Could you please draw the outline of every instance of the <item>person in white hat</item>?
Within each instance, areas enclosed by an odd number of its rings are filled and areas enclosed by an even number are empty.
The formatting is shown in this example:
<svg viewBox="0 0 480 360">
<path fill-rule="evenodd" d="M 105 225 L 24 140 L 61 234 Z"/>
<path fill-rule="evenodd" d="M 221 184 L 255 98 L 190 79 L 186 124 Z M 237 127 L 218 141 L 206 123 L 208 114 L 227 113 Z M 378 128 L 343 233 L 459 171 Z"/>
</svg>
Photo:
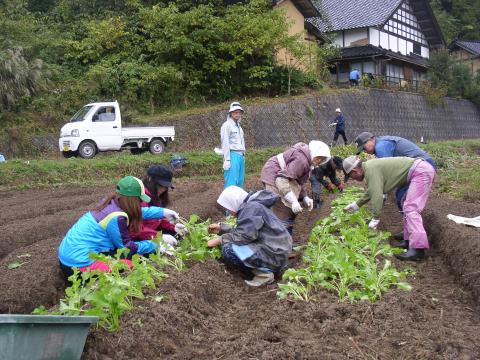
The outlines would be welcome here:
<svg viewBox="0 0 480 360">
<path fill-rule="evenodd" d="M 304 143 L 298 143 L 286 151 L 269 159 L 264 166 L 261 173 L 261 179 L 267 189 L 279 195 L 280 199 L 271 209 L 279 219 L 283 221 L 290 233 L 292 233 L 295 218 L 303 209 L 299 201 L 302 201 L 309 211 L 313 209 L 313 200 L 307 196 L 306 189 L 306 184 L 310 178 L 312 166 L 318 166 L 328 161 L 331 158 L 329 146 L 321 141 L 313 140 L 308 145 Z"/>
<path fill-rule="evenodd" d="M 328 126 L 335 126 L 335 132 L 332 145 L 336 145 L 339 135 L 341 135 L 344 141 L 344 145 L 347 145 L 347 139 L 345 133 L 345 118 L 340 108 L 337 108 L 335 112 L 336 112 L 336 115 L 334 121 Z"/>
<path fill-rule="evenodd" d="M 273 282 L 275 273 L 280 272 L 288 266 L 288 256 L 292 249 L 292 238 L 283 224 L 273 213 L 270 209 L 278 200 L 278 195 L 266 190 L 248 193 L 239 187 L 231 186 L 222 191 L 216 202 L 238 219 L 236 225 L 232 227 L 226 224 L 219 223 L 209 225 L 209 232 L 221 235 L 208 241 L 208 247 L 222 246 L 222 257 L 225 263 L 231 266 L 245 271 L 254 275 L 253 279 L 245 282 L 250 286 L 259 286 Z"/>
<path fill-rule="evenodd" d="M 243 188 L 244 184 L 245 170 L 245 150 L 246 152 L 244 137 L 244 133 L 240 123 L 244 110 L 239 102 L 233 102 L 230 106 L 227 119 L 223 124 L 220 131 L 221 137 L 221 149 L 224 160 L 223 166 L 224 172 L 224 188 L 233 185 Z"/>
</svg>

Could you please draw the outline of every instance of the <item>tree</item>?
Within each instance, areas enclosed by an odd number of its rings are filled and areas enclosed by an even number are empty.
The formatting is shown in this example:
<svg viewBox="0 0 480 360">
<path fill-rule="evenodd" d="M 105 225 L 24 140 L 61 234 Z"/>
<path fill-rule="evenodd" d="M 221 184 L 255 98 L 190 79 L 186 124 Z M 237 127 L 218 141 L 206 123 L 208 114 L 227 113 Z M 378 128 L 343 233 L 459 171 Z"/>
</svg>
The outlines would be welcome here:
<svg viewBox="0 0 480 360">
<path fill-rule="evenodd" d="M 38 59 L 28 62 L 23 55 L 23 48 L 14 48 L 0 52 L 0 101 L 3 108 L 7 109 L 13 106 L 21 99 L 27 97 L 31 97 L 43 89 L 47 81 L 46 70 L 42 61 Z"/>
</svg>

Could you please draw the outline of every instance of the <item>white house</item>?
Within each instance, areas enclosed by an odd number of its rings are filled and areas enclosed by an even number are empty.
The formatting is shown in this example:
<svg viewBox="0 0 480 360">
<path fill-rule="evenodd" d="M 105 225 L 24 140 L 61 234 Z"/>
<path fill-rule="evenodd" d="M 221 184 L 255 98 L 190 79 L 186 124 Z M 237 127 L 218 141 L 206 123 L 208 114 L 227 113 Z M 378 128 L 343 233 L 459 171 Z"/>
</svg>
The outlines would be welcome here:
<svg viewBox="0 0 480 360">
<path fill-rule="evenodd" d="M 334 44 L 341 48 L 341 55 L 333 61 L 336 66 L 334 71 L 337 82 L 348 82 L 349 71 L 357 68 L 361 73 L 384 77 L 389 82 L 398 82 L 405 80 L 414 83 L 426 73 L 428 59 L 432 50 L 445 47 L 445 43 L 432 9 L 428 0 L 322 0 L 321 5 L 322 18 L 314 18 L 308 20 L 322 31 L 330 35 L 333 39 Z"/>
</svg>

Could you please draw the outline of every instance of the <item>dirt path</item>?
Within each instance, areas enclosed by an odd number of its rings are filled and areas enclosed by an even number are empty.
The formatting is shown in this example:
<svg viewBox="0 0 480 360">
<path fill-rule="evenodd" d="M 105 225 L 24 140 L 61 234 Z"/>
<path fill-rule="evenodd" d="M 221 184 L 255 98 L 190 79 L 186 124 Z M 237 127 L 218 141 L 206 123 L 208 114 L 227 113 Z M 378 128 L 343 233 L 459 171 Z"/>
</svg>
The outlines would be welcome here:
<svg viewBox="0 0 480 360">
<path fill-rule="evenodd" d="M 100 330 L 92 331 L 87 341 L 84 359 L 474 359 L 480 358 L 480 316 L 478 287 L 480 275 L 463 276 L 476 266 L 480 249 L 478 230 L 449 224 L 444 216 L 446 211 L 461 215 L 479 215 L 479 204 L 468 204 L 432 197 L 425 216 L 434 246 L 427 261 L 411 265 L 417 274 L 408 280 L 413 286 L 413 292 L 394 290 L 377 303 L 342 304 L 329 292 L 321 292 L 315 302 L 308 303 L 277 300 L 275 284 L 259 290 L 248 288 L 237 275 L 227 271 L 222 263 L 214 261 L 194 265 L 184 273 L 172 273 L 155 292 L 166 296 L 166 301 L 159 303 L 150 298 L 137 304 L 134 311 L 123 316 L 121 329 L 115 334 Z M 56 250 L 64 234 L 77 218 L 94 205 L 109 189 L 84 189 L 76 188 L 7 193 L 0 196 L 0 288 L 0 312 L 27 313 L 39 305 L 51 306 L 63 295 L 64 283 L 57 265 Z M 205 218 L 219 218 L 221 214 L 214 202 L 222 188 L 221 182 L 180 182 L 172 194 L 175 210 L 185 217 L 194 212 Z M 319 211 L 303 214 L 297 220 L 295 234 L 297 241 L 305 242 L 314 222 L 328 213 L 328 203 Z M 401 228 L 401 218 L 394 205 L 389 202 L 382 216 L 381 227 L 394 232 Z M 14 270 L 7 270 L 7 266 L 15 261 L 26 262 L 23 266 Z M 248 182 L 247 187 L 258 188 L 259 182 Z M 406 265 L 394 259 L 395 266 L 402 267 Z M 291 265 L 300 263 L 298 258 Z"/>
</svg>

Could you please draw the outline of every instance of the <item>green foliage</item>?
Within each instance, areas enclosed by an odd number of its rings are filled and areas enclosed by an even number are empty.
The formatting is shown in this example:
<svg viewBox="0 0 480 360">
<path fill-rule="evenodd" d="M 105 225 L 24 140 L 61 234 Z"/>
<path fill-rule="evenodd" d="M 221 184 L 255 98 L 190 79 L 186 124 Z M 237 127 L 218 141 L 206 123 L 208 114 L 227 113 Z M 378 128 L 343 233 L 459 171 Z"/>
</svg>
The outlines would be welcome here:
<svg viewBox="0 0 480 360">
<path fill-rule="evenodd" d="M 155 289 L 158 282 L 167 275 L 160 270 L 168 263 L 163 259 L 154 254 L 149 258 L 141 257 L 136 253 L 132 258 L 133 268 L 129 268 L 121 259 L 129 250 L 120 248 L 114 258 L 103 255 L 92 255 L 92 259 L 108 263 L 112 272 L 102 272 L 98 270 L 80 273 L 78 269 L 74 269 L 74 273 L 69 278 L 71 285 L 65 291 L 65 297 L 61 300 L 57 308 L 49 313 L 61 315 L 86 315 L 99 317 L 99 325 L 110 331 L 115 331 L 119 329 L 121 316 L 124 312 L 133 309 L 133 299 L 145 299 L 144 290 L 148 288 Z M 49 312 L 42 306 L 34 310 L 33 314 L 44 314 Z"/>
<path fill-rule="evenodd" d="M 433 0 L 432 4 L 437 20 L 448 43 L 458 37 L 460 38 L 471 39 L 475 40 L 480 38 L 480 4 L 478 0 Z"/>
<path fill-rule="evenodd" d="M 196 215 L 191 215 L 189 221 L 183 220 L 182 222 L 188 230 L 188 234 L 181 240 L 175 250 L 175 258 L 172 264 L 177 270 L 184 270 L 186 266 L 185 262 L 191 260 L 203 262 L 209 258 L 219 259 L 221 254 L 219 247 L 209 248 L 207 245 L 208 240 L 212 239 L 218 236 L 218 235 L 208 233 L 208 226 L 211 224 L 209 220 L 200 223 L 200 218 Z"/>
<path fill-rule="evenodd" d="M 442 102 L 442 96 L 463 97 L 475 101 L 480 104 L 480 74 L 473 78 L 467 65 L 456 61 L 449 55 L 448 51 L 438 51 L 432 54 L 429 60 L 429 66 L 428 74 L 429 82 L 423 84 L 421 91 L 425 94 L 430 102 L 435 105 Z"/>
<path fill-rule="evenodd" d="M 386 292 L 394 286 L 403 290 L 410 290 L 411 286 L 403 281 L 410 271 L 399 271 L 395 269 L 387 258 L 392 256 L 395 250 L 383 242 L 391 234 L 369 229 L 366 219 L 370 216 L 364 208 L 356 213 L 347 213 L 342 209 L 348 204 L 358 199 L 363 190 L 358 188 L 347 188 L 342 196 L 332 202 L 332 211 L 329 217 L 318 221 L 317 225 L 312 229 L 308 244 L 304 250 L 303 261 L 307 267 L 298 269 L 288 269 L 283 276 L 284 283 L 279 284 L 278 297 L 283 298 L 290 296 L 299 300 L 309 301 L 319 288 L 324 288 L 335 292 L 341 301 L 346 300 L 353 302 L 360 300 L 376 301 Z"/>
</svg>

